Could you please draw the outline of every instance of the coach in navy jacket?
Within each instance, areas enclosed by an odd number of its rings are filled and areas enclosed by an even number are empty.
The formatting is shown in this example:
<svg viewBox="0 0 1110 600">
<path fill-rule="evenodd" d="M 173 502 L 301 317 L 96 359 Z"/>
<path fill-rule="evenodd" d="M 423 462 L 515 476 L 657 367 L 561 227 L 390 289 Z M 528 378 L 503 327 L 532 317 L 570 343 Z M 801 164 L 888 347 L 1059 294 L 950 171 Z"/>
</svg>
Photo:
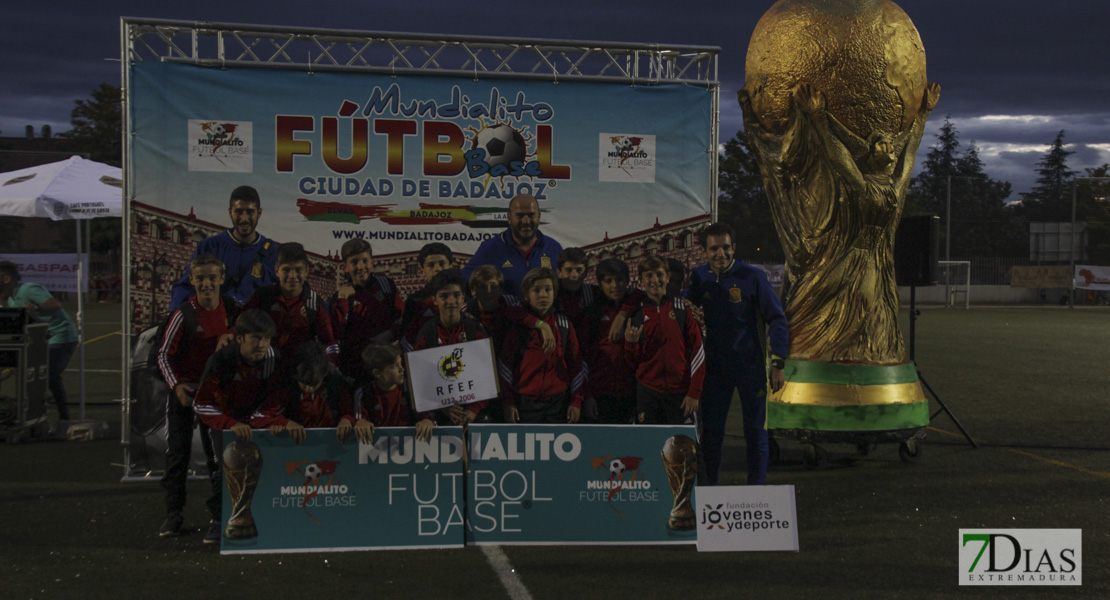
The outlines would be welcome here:
<svg viewBox="0 0 1110 600">
<path fill-rule="evenodd" d="M 765 427 L 768 378 L 765 347 L 759 331 L 759 319 L 765 323 L 770 342 L 771 360 L 770 383 L 773 392 L 784 386 L 784 360 L 789 354 L 789 337 L 787 321 L 779 299 L 762 271 L 734 258 L 734 238 L 731 227 L 716 222 L 702 232 L 701 239 L 708 263 L 693 270 L 687 299 L 704 309 L 707 372 L 702 397 L 702 442 L 709 485 L 716 485 L 720 474 L 725 425 L 734 390 L 738 393 L 742 410 L 744 435 L 747 447 L 747 481 L 749 485 L 765 484 L 769 454 L 768 432 Z"/>
<path fill-rule="evenodd" d="M 258 233 L 256 229 L 261 213 L 261 201 L 256 190 L 249 186 L 239 186 L 230 194 L 229 213 L 233 226 L 217 235 L 206 238 L 199 243 L 192 258 L 205 253 L 212 253 L 219 257 L 225 265 L 225 281 L 220 294 L 233 298 L 240 306 L 246 303 L 257 289 L 277 283 L 275 268 L 277 244 Z M 190 272 L 187 267 L 182 278 L 174 284 L 171 301 L 168 310 L 172 313 L 182 302 L 196 293 L 189 280 Z"/>
<path fill-rule="evenodd" d="M 525 274 L 531 269 L 542 267 L 555 270 L 558 256 L 562 249 L 561 244 L 552 238 L 545 236 L 539 231 L 540 213 L 536 198 L 526 194 L 519 194 L 510 201 L 508 218 L 509 228 L 498 236 L 484 241 L 461 272 L 468 280 L 473 270 L 482 265 L 489 264 L 501 270 L 505 280 L 503 287 L 504 292 L 519 296 L 521 292 L 520 286 Z"/>
</svg>

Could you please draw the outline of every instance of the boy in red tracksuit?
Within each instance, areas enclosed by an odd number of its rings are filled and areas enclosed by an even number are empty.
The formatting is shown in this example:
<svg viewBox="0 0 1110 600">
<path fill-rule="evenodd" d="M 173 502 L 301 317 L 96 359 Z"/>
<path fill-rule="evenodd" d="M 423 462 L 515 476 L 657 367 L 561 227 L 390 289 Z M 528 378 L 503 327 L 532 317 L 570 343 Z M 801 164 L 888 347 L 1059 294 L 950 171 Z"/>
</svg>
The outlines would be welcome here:
<svg viewBox="0 0 1110 600">
<path fill-rule="evenodd" d="M 250 417 L 275 388 L 275 371 L 280 355 L 270 343 L 275 331 L 274 321 L 264 312 L 257 309 L 249 309 L 242 312 L 235 321 L 235 342 L 217 351 L 208 361 L 193 403 L 194 410 L 202 423 L 208 427 L 215 456 L 216 474 L 213 478 L 213 498 L 209 500 L 209 506 L 214 508 L 213 514 L 221 516 L 222 500 L 221 469 L 223 445 L 221 433 L 226 430 L 232 430 L 240 440 L 249 441 L 251 437 Z M 203 543 L 216 544 L 220 542 L 220 519 L 216 518 L 210 524 Z"/>
<path fill-rule="evenodd" d="M 305 428 L 335 428 L 338 441 L 344 443 L 353 430 L 361 441 L 369 442 L 372 429 L 369 423 L 356 423 L 354 403 L 343 376 L 337 373 L 329 373 L 331 363 L 319 342 L 312 341 L 305 344 L 298 350 L 295 371 L 296 384 L 283 386 L 268 398 L 249 420 L 254 429 L 269 429 L 274 436 L 286 431 L 295 443 L 300 444 L 305 439 Z"/>
<path fill-rule="evenodd" d="M 557 262 L 559 281 L 555 307 L 555 311 L 567 316 L 577 333 L 581 343 L 585 324 L 586 313 L 590 306 L 602 300 L 602 292 L 598 285 L 586 283 L 586 277 L 588 258 L 581 248 L 565 248 L 559 254 Z M 627 294 L 620 308 L 613 317 L 610 340 L 614 343 L 623 343 L 625 325 L 629 316 L 638 309 L 644 293 L 637 289 L 631 289 Z M 601 278 L 599 274 L 596 279 L 600 284 Z"/>
<path fill-rule="evenodd" d="M 360 424 L 369 419 L 372 423 L 369 427 L 371 433 L 375 427 L 390 427 L 415 426 L 417 439 L 424 440 L 430 439 L 434 424 L 430 414 L 414 412 L 404 388 L 405 376 L 401 352 L 390 345 L 373 344 L 365 348 L 362 355 L 366 373 L 370 373 L 370 381 L 359 388 L 355 394 L 356 415 Z"/>
<path fill-rule="evenodd" d="M 322 298 L 307 285 L 308 259 L 301 243 L 287 243 L 279 246 L 276 257 L 278 284 L 258 289 L 243 309 L 257 308 L 267 312 L 276 325 L 276 334 L 272 342 L 283 358 L 278 368 L 284 379 L 291 380 L 296 352 L 305 342 L 316 340 L 323 344 L 332 363 L 338 364 L 339 347 L 335 339 L 326 305 Z"/>
<path fill-rule="evenodd" d="M 482 265 L 473 270 L 469 283 L 471 297 L 464 308 L 464 313 L 478 320 L 494 343 L 495 353 L 499 351 L 504 338 L 513 323 L 520 323 L 528 327 L 539 329 L 544 337 L 546 351 L 554 350 L 554 335 L 548 325 L 523 307 L 520 298 L 510 294 L 503 293 L 504 278 L 500 270 L 491 265 Z"/>
<path fill-rule="evenodd" d="M 526 306 L 537 317 L 548 324 L 556 335 L 555 350 L 549 353 L 544 351 L 542 335 L 536 330 L 517 323 L 505 338 L 498 366 L 506 423 L 576 423 L 580 420 L 585 374 L 582 368 L 577 337 L 567 318 L 553 311 L 558 281 L 554 272 L 546 267 L 530 270 L 525 276 L 521 286 Z"/>
<path fill-rule="evenodd" d="M 636 410 L 636 365 L 625 346 L 624 331 L 616 343 L 610 339 L 610 330 L 621 325 L 616 321 L 626 303 L 630 276 L 627 264 L 617 259 L 605 259 L 596 266 L 596 273 L 601 295 L 585 312 L 583 320 L 583 329 L 578 332 L 589 374 L 583 412 L 586 420 L 603 424 L 630 424 L 634 422 Z"/>
<path fill-rule="evenodd" d="M 464 309 L 464 313 L 478 320 L 494 344 L 495 352 L 499 349 L 511 324 L 505 312 L 511 307 L 519 307 L 519 299 L 503 293 L 504 278 L 500 270 L 491 265 L 481 265 L 471 273 L 469 284 L 471 296 Z M 532 317 L 533 326 L 538 320 Z"/>
<path fill-rule="evenodd" d="M 447 245 L 437 242 L 424 245 L 417 256 L 420 273 L 427 283 L 424 288 L 409 295 L 405 301 L 402 320 L 400 345 L 403 350 L 410 351 L 414 348 L 417 336 L 426 323 L 435 320 L 437 314 L 430 283 L 434 276 L 442 271 L 453 267 L 454 260 L 453 253 Z"/>
<path fill-rule="evenodd" d="M 424 324 L 414 342 L 413 351 L 488 338 L 487 334 L 476 320 L 462 312 L 465 300 L 466 281 L 457 269 L 450 269 L 437 273 L 428 284 L 439 317 Z M 456 425 L 466 425 L 477 420 L 488 405 L 488 401 L 481 401 L 463 405 L 454 405 L 439 412 Z"/>
<path fill-rule="evenodd" d="M 555 336 L 550 326 L 523 307 L 520 298 L 510 294 L 503 294 L 504 277 L 500 270 L 491 265 L 481 265 L 472 272 L 469 284 L 471 295 L 464 312 L 478 320 L 489 335 L 493 342 L 495 356 L 499 356 L 505 337 L 515 322 L 530 328 L 535 328 L 540 331 L 544 341 L 544 350 L 549 352 L 555 349 Z M 491 422 L 504 423 L 504 411 L 500 397 L 489 401 L 489 415 Z"/>
<path fill-rule="evenodd" d="M 641 310 L 635 315 L 626 331 L 626 348 L 638 364 L 636 372 L 637 422 L 644 424 L 679 424 L 695 421 L 705 375 L 704 353 L 700 329 L 680 298 L 675 298 L 667 294 L 668 270 L 666 261 L 656 256 L 649 256 L 639 263 L 639 272 L 646 297 L 643 301 Z"/>
<path fill-rule="evenodd" d="M 167 446 L 165 473 L 160 483 L 166 491 L 166 518 L 159 531 L 159 537 L 177 536 L 181 532 L 193 435 L 197 419 L 192 407 L 195 394 L 208 359 L 216 351 L 219 341 L 229 332 L 237 310 L 233 300 L 219 296 L 225 277 L 223 262 L 214 254 L 204 253 L 191 260 L 189 280 L 196 294 L 178 306 L 167 322 L 157 354 L 158 367 L 171 392 L 167 398 L 166 413 Z M 201 439 L 211 477 L 216 470 L 214 454 L 206 428 L 202 426 Z M 211 515 L 217 520 L 221 517 L 217 511 Z M 221 482 L 215 480 L 214 485 L 219 486 Z"/>
<path fill-rule="evenodd" d="M 363 239 L 352 239 L 343 244 L 340 252 L 343 262 L 343 268 L 350 282 L 341 285 L 337 293 L 328 301 L 330 315 L 339 347 L 339 367 L 345 376 L 358 380 L 363 380 L 361 355 L 364 348 L 371 343 L 386 343 L 399 339 L 404 307 L 397 285 L 388 276 L 372 274 L 373 262 L 371 245 Z"/>
</svg>

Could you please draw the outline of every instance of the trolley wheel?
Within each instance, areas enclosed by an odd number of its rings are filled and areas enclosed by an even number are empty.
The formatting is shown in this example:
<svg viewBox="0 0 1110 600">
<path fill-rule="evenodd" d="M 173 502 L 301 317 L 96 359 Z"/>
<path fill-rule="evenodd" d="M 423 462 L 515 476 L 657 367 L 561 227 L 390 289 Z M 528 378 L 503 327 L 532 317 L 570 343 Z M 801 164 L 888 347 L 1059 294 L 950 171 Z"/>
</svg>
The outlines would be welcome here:
<svg viewBox="0 0 1110 600">
<path fill-rule="evenodd" d="M 50 437 L 52 427 L 49 421 L 44 420 L 35 424 L 31 429 L 31 436 L 38 439 L 44 439 Z"/>
<path fill-rule="evenodd" d="M 808 470 L 814 470 L 828 463 L 828 453 L 824 448 L 815 444 L 809 444 L 804 448 L 803 457 L 803 461 L 804 467 Z"/>
<path fill-rule="evenodd" d="M 905 463 L 912 463 L 917 461 L 920 457 L 922 450 L 921 445 L 914 439 L 910 439 L 900 443 L 899 448 L 899 458 Z"/>
<path fill-rule="evenodd" d="M 771 437 L 768 441 L 769 461 L 771 463 L 778 463 L 781 458 L 781 450 L 780 446 L 775 438 Z"/>
</svg>

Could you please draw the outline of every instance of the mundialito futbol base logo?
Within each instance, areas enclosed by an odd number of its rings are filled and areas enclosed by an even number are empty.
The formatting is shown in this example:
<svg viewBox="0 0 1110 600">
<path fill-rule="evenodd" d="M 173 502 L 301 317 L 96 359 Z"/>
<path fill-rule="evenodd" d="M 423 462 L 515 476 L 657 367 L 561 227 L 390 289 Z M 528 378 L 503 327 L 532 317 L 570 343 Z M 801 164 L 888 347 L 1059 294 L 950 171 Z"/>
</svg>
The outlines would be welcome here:
<svg viewBox="0 0 1110 600">
<path fill-rule="evenodd" d="M 246 173 L 253 172 L 253 122 L 214 120 L 189 120 L 187 134 L 189 171 L 202 171 Z"/>
<path fill-rule="evenodd" d="M 654 183 L 656 166 L 656 135 L 610 133 L 600 133 L 599 138 L 599 182 L 623 182 Z"/>
<path fill-rule="evenodd" d="M 1082 585 L 1082 550 L 1081 529 L 959 529 L 959 585 L 1003 585 L 1012 586 L 1035 585 Z"/>
</svg>

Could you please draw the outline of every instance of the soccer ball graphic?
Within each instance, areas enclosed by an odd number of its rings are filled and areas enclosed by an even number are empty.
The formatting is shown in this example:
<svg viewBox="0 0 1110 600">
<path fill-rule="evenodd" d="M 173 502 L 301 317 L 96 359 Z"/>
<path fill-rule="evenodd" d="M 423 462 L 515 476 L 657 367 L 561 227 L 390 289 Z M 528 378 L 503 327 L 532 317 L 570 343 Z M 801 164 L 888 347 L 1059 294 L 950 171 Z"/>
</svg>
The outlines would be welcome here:
<svg viewBox="0 0 1110 600">
<path fill-rule="evenodd" d="M 526 155 L 526 145 L 523 136 L 511 127 L 503 123 L 482 128 L 475 137 L 474 149 L 482 149 L 486 151 L 486 161 L 489 166 L 504 165 L 508 167 L 511 162 L 524 162 Z"/>
<path fill-rule="evenodd" d="M 319 483 L 318 480 L 322 472 L 321 468 L 315 463 L 307 465 L 304 469 L 304 474 L 307 480 L 311 480 L 313 484 Z"/>
<path fill-rule="evenodd" d="M 210 131 L 213 136 L 218 138 L 225 137 L 227 134 L 223 124 L 216 123 L 218 124 L 214 124 L 210 127 Z"/>
<path fill-rule="evenodd" d="M 625 136 L 621 136 L 618 141 L 617 146 L 618 151 L 625 152 L 631 152 L 636 148 L 636 143 L 630 138 Z"/>
<path fill-rule="evenodd" d="M 618 459 L 615 459 L 609 462 L 609 470 L 612 475 L 617 476 L 621 476 L 625 470 L 625 466 L 622 460 Z"/>
</svg>

